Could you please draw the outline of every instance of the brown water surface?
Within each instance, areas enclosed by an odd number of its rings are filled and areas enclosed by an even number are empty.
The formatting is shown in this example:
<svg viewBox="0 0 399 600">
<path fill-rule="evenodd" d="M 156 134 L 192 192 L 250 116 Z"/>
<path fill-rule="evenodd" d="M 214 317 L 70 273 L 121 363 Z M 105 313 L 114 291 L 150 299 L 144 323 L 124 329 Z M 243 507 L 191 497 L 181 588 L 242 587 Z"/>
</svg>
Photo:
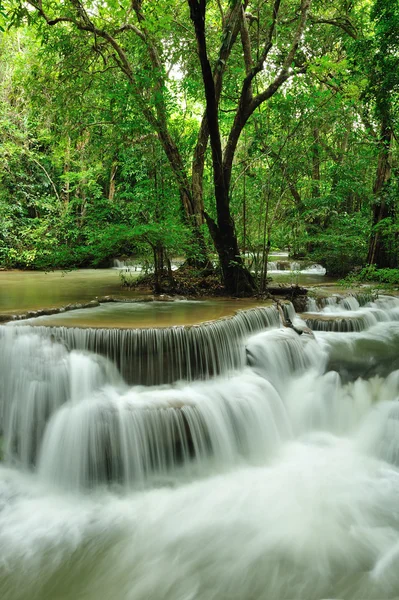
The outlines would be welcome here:
<svg viewBox="0 0 399 600">
<path fill-rule="evenodd" d="M 133 300 L 144 296 L 142 291 L 130 291 L 121 287 L 117 269 L 83 269 L 65 273 L 58 271 L 48 273 L 35 271 L 8 271 L 0 272 L 0 313 L 7 314 L 23 313 L 33 310 L 65 306 L 69 304 L 89 302 L 97 297 L 110 296 Z M 77 327 L 163 327 L 183 325 L 190 325 L 231 315 L 240 309 L 250 308 L 263 303 L 254 299 L 236 299 L 213 298 L 202 301 L 187 300 L 168 302 L 106 303 L 94 308 L 78 310 L 27 320 L 20 323 Z"/>
<path fill-rule="evenodd" d="M 62 307 L 71 304 L 88 302 L 98 297 L 109 296 L 126 299 L 137 299 L 144 296 L 143 291 L 133 291 L 122 288 L 118 269 L 81 269 L 69 272 L 11 271 L 0 272 L 0 314 L 16 314 L 39 309 Z M 202 301 L 187 301 L 144 303 L 122 305 L 111 303 L 94 308 L 69 312 L 35 319 L 34 324 L 59 325 L 85 327 L 162 327 L 177 325 L 190 325 L 231 315 L 238 310 L 261 305 L 260 301 L 253 299 L 236 299 L 214 298 Z M 332 279 L 318 276 L 283 273 L 273 277 L 273 284 L 281 283 L 308 285 L 326 283 Z"/>
<path fill-rule="evenodd" d="M 33 271 L 6 271 L 0 272 L 0 313 L 19 313 L 39 309 L 58 307 L 73 303 L 87 302 L 101 296 L 112 295 L 133 298 L 143 296 L 143 292 L 129 291 L 121 288 L 118 270 L 111 269 L 81 269 L 65 273 L 60 271 L 49 272 Z"/>
</svg>

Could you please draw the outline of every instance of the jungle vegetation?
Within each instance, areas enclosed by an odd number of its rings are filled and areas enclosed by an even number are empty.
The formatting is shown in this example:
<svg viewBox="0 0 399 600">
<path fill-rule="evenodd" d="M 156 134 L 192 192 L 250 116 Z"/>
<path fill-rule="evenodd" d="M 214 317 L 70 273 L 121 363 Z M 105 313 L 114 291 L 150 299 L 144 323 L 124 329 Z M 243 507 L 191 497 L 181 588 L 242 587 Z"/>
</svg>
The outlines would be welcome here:
<svg viewBox="0 0 399 600">
<path fill-rule="evenodd" d="M 63 0 L 1 0 L 0 9 L 0 266 L 4 268 L 42 269 L 109 266 L 115 256 L 139 256 L 151 261 L 158 272 L 167 267 L 171 258 L 179 256 L 198 269 L 207 269 L 216 259 L 225 289 L 231 294 L 249 294 L 267 287 L 266 259 L 270 250 L 288 248 L 291 255 L 323 263 L 331 274 L 343 275 L 355 268 L 389 269 L 398 267 L 399 0 Z"/>
</svg>

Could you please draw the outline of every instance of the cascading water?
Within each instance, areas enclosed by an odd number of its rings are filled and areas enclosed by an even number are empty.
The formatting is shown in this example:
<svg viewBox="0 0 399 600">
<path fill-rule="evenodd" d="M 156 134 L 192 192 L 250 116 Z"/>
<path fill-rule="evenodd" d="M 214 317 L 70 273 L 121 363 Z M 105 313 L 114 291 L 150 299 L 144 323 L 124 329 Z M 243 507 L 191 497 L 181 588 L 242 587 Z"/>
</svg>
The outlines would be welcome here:
<svg viewBox="0 0 399 600">
<path fill-rule="evenodd" d="M 130 261 L 128 260 L 126 261 L 118 259 L 114 259 L 113 262 L 113 267 L 114 269 L 130 271 L 135 272 L 140 272 L 144 269 L 143 268 L 141 264 L 135 261 Z"/>
<path fill-rule="evenodd" d="M 372 300 L 342 299 L 310 307 L 316 316 L 352 320 L 357 312 L 365 316 L 358 331 L 315 331 L 314 336 L 279 327 L 275 308 L 257 309 L 210 325 L 162 331 L 83 330 L 26 326 L 0 326 L 0 417 L 4 464 L 0 468 L 0 598 L 7 600 L 318 600 L 329 598 L 352 600 L 393 600 L 399 596 L 397 561 L 399 554 L 399 331 L 399 299 L 382 297 Z M 301 320 L 289 304 L 285 311 L 298 331 L 311 321 L 306 313 Z"/>
<path fill-rule="evenodd" d="M 118 259 L 113 259 L 113 268 L 115 269 L 133 273 L 134 272 L 140 273 L 144 271 L 146 272 L 150 272 L 154 271 L 152 266 L 145 263 L 138 262 L 137 260 L 133 259 L 122 260 Z M 172 270 L 176 270 L 182 265 L 184 261 L 173 261 L 171 265 Z"/>
<path fill-rule="evenodd" d="M 308 304 L 308 312 L 304 314 L 304 318 L 308 327 L 316 331 L 330 331 L 345 332 L 362 331 L 376 324 L 381 321 L 399 321 L 399 305 L 394 297 L 383 296 L 373 299 L 367 295 L 361 294 L 356 297 L 351 295 L 344 298 L 337 296 L 321 299 L 319 306 L 314 298 L 309 299 Z"/>
<path fill-rule="evenodd" d="M 294 262 L 284 261 L 269 261 L 267 267 L 268 273 L 276 275 L 278 274 L 295 273 L 307 275 L 315 275 L 324 276 L 326 273 L 326 269 L 322 265 L 318 264 L 314 264 L 307 266 L 303 266 L 300 262 L 292 261 Z"/>
<path fill-rule="evenodd" d="M 240 311 L 234 316 L 192 327 L 184 327 L 137 329 L 115 329 L 30 326 L 29 331 L 47 339 L 56 340 L 70 350 L 83 350 L 97 353 L 106 357 L 116 364 L 128 383 L 150 385 L 172 382 L 181 379 L 191 380 L 206 377 L 244 366 L 245 354 L 242 341 L 244 336 L 270 326 L 276 326 L 279 321 L 278 312 L 273 306 Z M 18 338 L 22 332 L 25 336 L 28 325 L 15 325 L 11 323 L 5 335 Z"/>
</svg>

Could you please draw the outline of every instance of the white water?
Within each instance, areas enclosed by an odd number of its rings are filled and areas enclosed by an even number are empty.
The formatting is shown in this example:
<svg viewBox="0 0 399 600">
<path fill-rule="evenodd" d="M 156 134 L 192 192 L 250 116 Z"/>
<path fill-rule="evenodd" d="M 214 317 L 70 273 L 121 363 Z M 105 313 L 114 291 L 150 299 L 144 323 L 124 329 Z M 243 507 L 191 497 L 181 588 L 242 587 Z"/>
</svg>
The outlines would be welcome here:
<svg viewBox="0 0 399 600">
<path fill-rule="evenodd" d="M 121 271 L 125 271 L 131 273 L 140 273 L 144 272 L 149 273 L 153 272 L 153 266 L 149 264 L 148 265 L 142 264 L 134 259 L 127 260 L 113 259 L 113 268 Z M 172 271 L 177 270 L 183 263 L 183 261 L 172 261 L 171 266 Z"/>
<path fill-rule="evenodd" d="M 126 261 L 117 259 L 113 259 L 113 268 L 119 270 L 125 270 L 131 272 L 139 272 L 139 273 L 143 271 L 143 268 L 141 264 L 134 261 Z"/>
<path fill-rule="evenodd" d="M 382 295 L 372 300 L 365 296 L 358 296 L 362 303 L 362 306 L 356 297 L 352 296 L 342 297 L 336 295 L 334 296 L 320 300 L 321 308 L 313 297 L 308 300 L 308 312 L 304 314 L 305 321 L 311 329 L 319 331 L 336 331 L 340 332 L 351 331 L 362 331 L 384 321 L 399 321 L 399 304 L 396 298 Z"/>
<path fill-rule="evenodd" d="M 377 308 L 385 317 L 359 333 L 315 332 L 315 338 L 272 326 L 249 337 L 246 343 L 248 366 L 207 380 L 152 387 L 129 387 L 108 359 L 83 349 L 69 351 L 64 343 L 31 328 L 0 328 L 1 415 L 6 463 L 0 470 L 0 599 L 8 600 L 317 600 L 332 598 L 351 600 L 393 600 L 399 596 L 399 402 L 399 374 L 394 365 L 399 353 L 399 323 L 393 320 L 399 301 L 384 297 L 373 306 L 356 308 L 371 314 Z M 330 370 L 332 362 L 342 372 L 372 364 L 385 375 L 342 382 L 338 373 Z M 356 310 L 353 300 L 348 300 L 349 313 Z M 241 332 L 251 324 L 241 321 Z"/>
<path fill-rule="evenodd" d="M 52 339 L 72 350 L 86 350 L 104 355 L 117 365 L 122 374 L 129 383 L 142 384 L 153 384 L 168 383 L 181 379 L 192 380 L 198 378 L 204 378 L 245 365 L 245 352 L 243 338 L 251 332 L 278 325 L 279 321 L 278 311 L 273 307 L 259 307 L 243 311 L 239 311 L 236 315 L 190 327 L 177 326 L 165 328 L 115 329 L 64 327 L 29 327 L 29 323 L 43 323 L 41 318 L 18 322 L 11 322 L 1 330 L 5 339 L 4 347 L 6 352 L 15 339 L 30 332 L 46 339 Z M 152 304 L 153 311 L 157 308 L 162 312 L 165 303 Z M 137 310 L 140 315 L 141 309 L 140 305 Z"/>
<path fill-rule="evenodd" d="M 271 253 L 269 258 L 276 259 L 268 261 L 267 269 L 269 275 L 292 274 L 314 275 L 323 276 L 326 274 L 326 270 L 321 264 L 314 264 L 307 267 L 303 268 L 300 262 L 288 260 L 288 253 L 280 252 L 282 253 Z M 153 272 L 153 267 L 149 266 L 146 267 L 133 259 L 127 260 L 113 259 L 113 268 L 121 271 L 125 271 L 131 273 L 140 273 L 144 271 L 149 272 Z M 171 264 L 172 271 L 176 270 L 182 265 L 182 261 L 173 261 Z M 249 253 L 244 254 L 247 258 L 251 258 L 251 254 Z"/>
<path fill-rule="evenodd" d="M 324 276 L 326 273 L 326 269 L 322 266 L 318 264 L 314 264 L 308 267 L 303 268 L 299 262 L 289 262 L 289 268 L 286 268 L 286 262 L 270 261 L 268 264 L 268 274 L 272 275 L 285 274 L 294 274 L 313 275 Z"/>
</svg>

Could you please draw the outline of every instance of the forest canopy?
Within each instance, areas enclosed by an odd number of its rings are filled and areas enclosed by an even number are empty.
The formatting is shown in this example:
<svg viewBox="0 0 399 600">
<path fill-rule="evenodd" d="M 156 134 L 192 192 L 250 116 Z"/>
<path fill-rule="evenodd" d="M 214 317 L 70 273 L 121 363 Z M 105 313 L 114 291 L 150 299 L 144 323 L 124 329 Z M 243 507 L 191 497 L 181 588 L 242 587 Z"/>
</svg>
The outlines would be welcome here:
<svg viewBox="0 0 399 600">
<path fill-rule="evenodd" d="M 330 274 L 342 274 L 367 265 L 383 268 L 398 268 L 398 169 L 399 3 L 395 0 L 156 0 L 124 0 L 101 2 L 89 0 L 2 0 L 0 10 L 0 267 L 38 269 L 109 266 L 114 258 L 133 255 L 150 260 L 159 268 L 178 255 L 199 269 L 217 261 L 225 288 L 231 293 L 251 293 L 265 286 L 268 251 L 288 248 L 291 256 L 322 262 Z"/>
</svg>

